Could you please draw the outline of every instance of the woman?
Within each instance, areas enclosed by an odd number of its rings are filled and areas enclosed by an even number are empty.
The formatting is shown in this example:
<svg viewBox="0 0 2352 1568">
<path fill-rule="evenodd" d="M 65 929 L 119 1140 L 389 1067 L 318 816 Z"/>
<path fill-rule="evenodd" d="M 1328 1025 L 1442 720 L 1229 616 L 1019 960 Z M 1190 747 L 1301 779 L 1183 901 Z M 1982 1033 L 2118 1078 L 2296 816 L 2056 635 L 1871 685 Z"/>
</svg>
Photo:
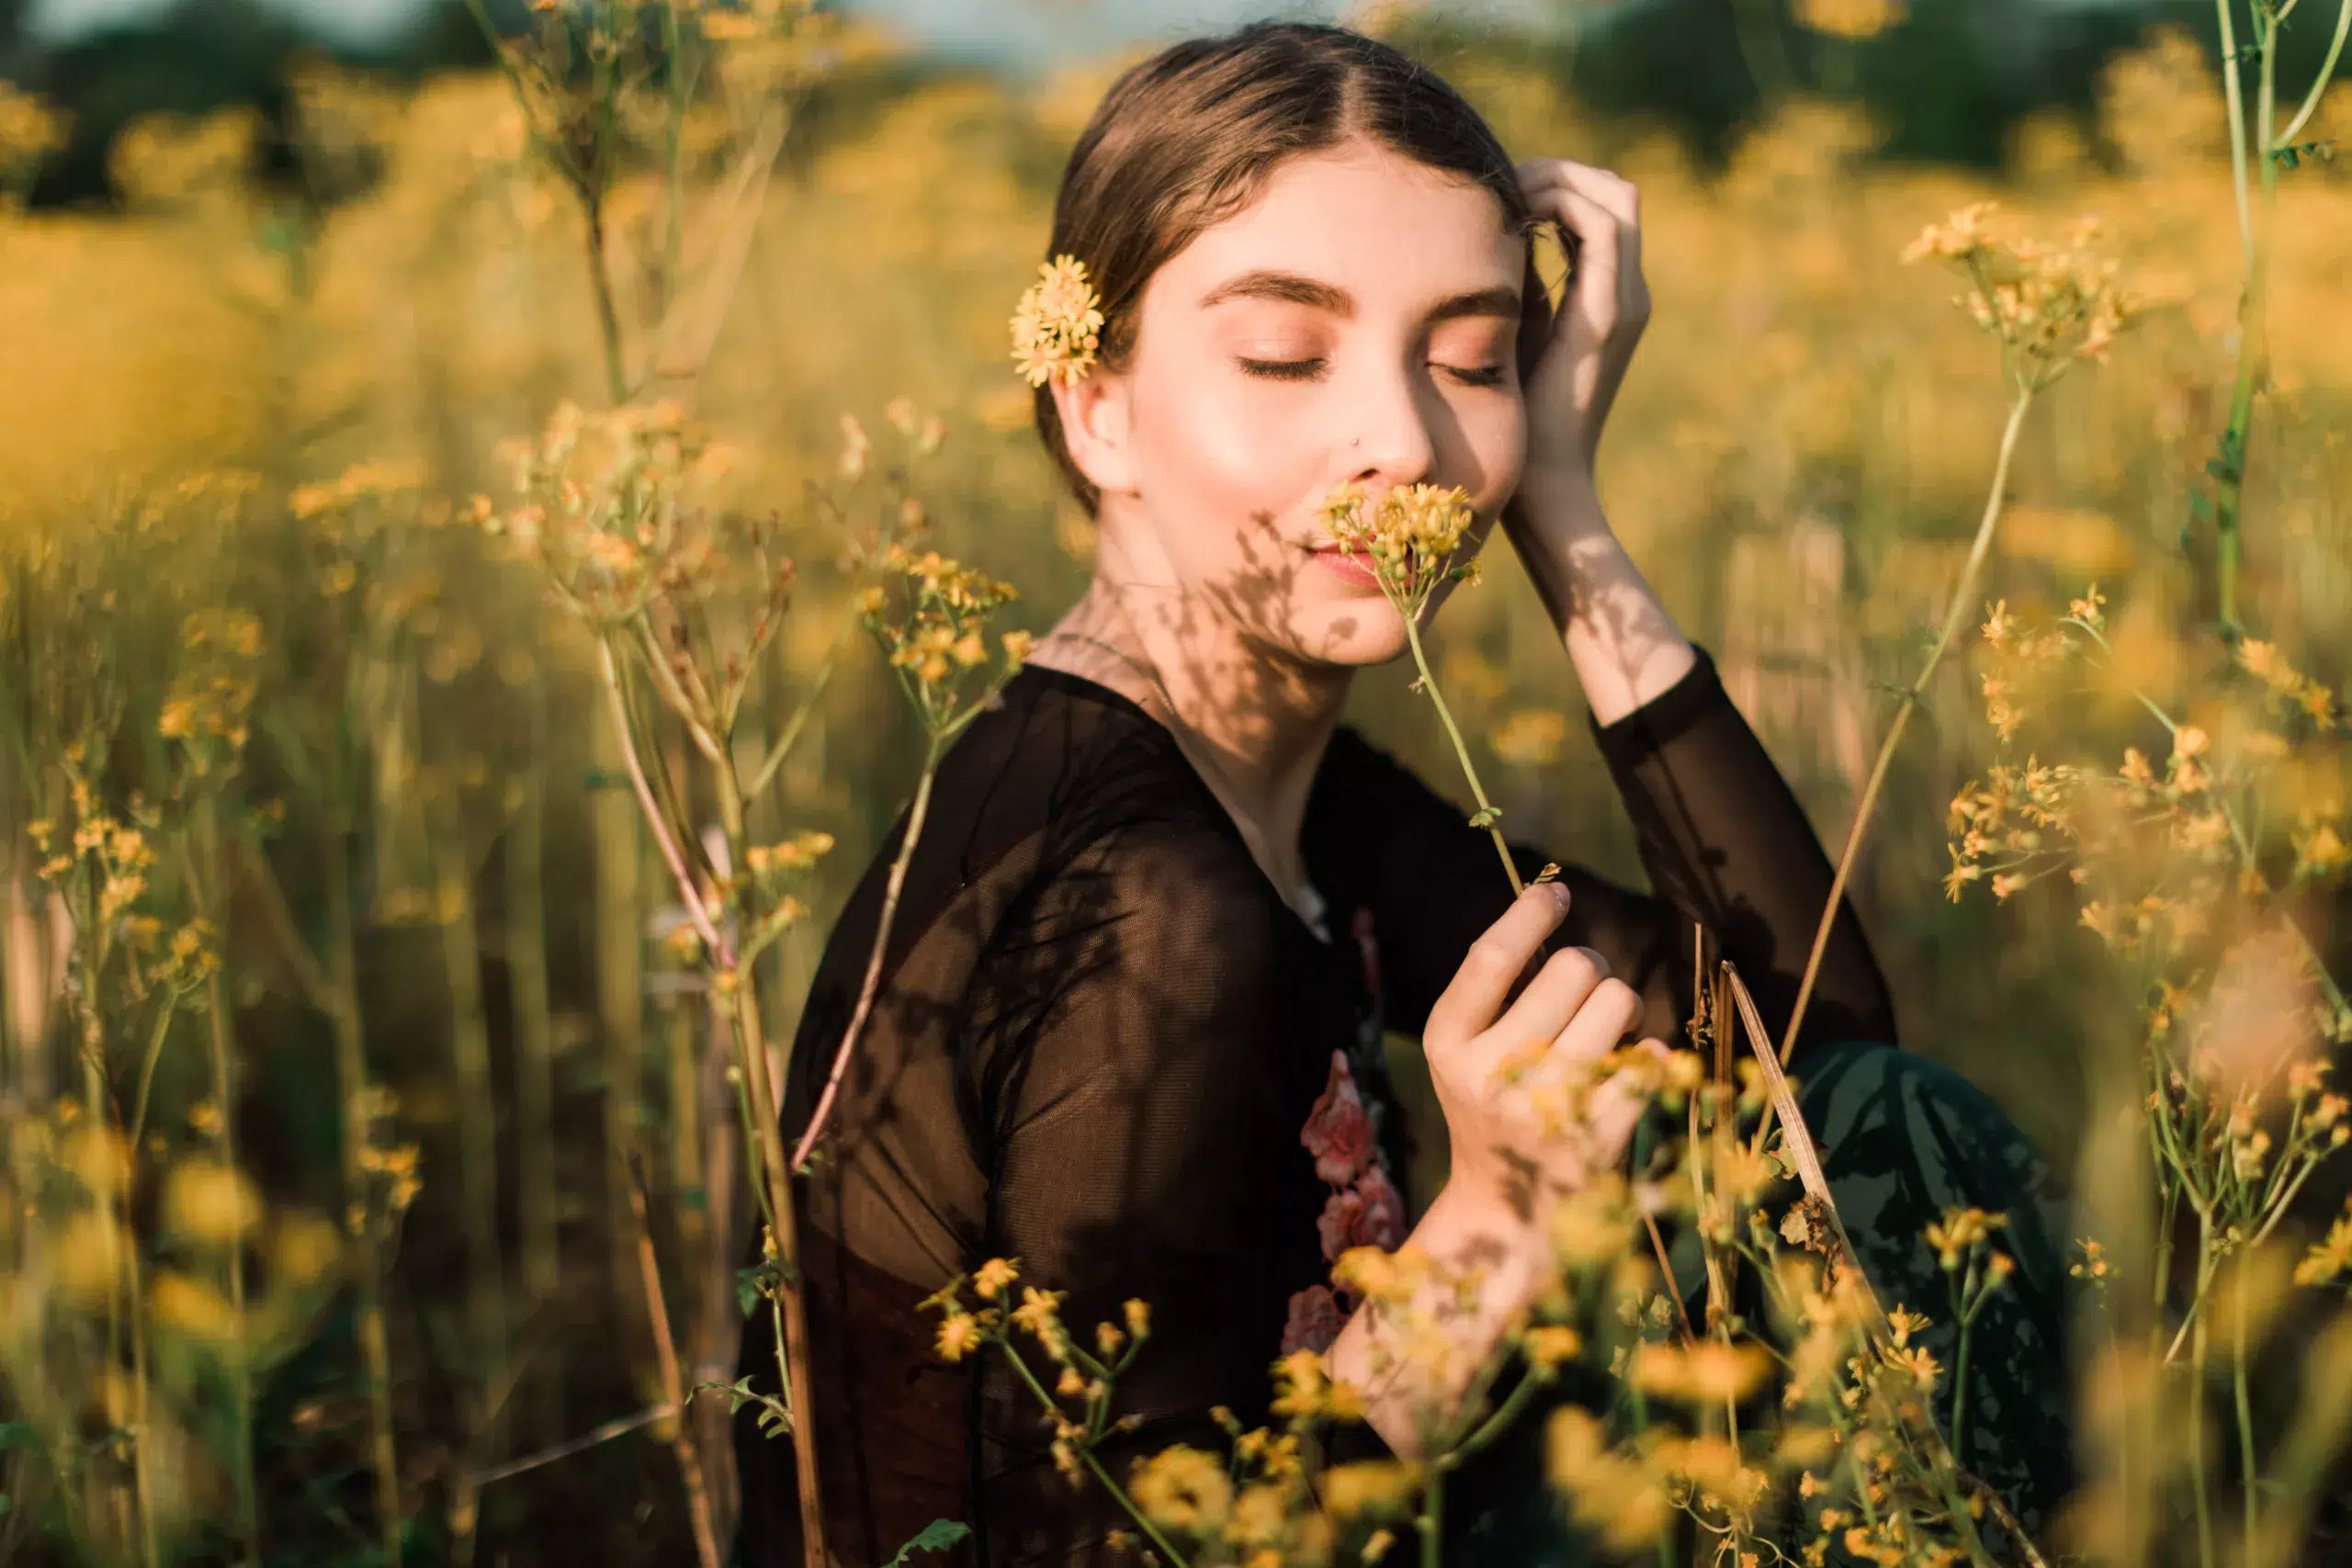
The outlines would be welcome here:
<svg viewBox="0 0 2352 1568">
<path fill-rule="evenodd" d="M 1371 1375 L 1372 1330 L 1321 1286 L 1339 1247 L 1404 1240 L 1399 1119 L 1379 1119 L 1376 1148 L 1338 1157 L 1305 1123 L 1348 1087 L 1377 1108 L 1383 1029 L 1421 1037 L 1452 1144 L 1450 1178 L 1409 1235 L 1439 1258 L 1484 1256 L 1495 1269 L 1457 1363 L 1490 1347 L 1543 1269 L 1543 1240 L 1510 1195 L 1513 1162 L 1535 1160 L 1564 1185 L 1622 1156 L 1634 1118 L 1617 1096 L 1566 1150 L 1481 1088 L 1500 1051 L 1544 1036 L 1565 1062 L 1675 1039 L 1690 1006 L 1694 922 L 1738 965 L 1775 1029 L 1785 1023 L 1831 872 L 1795 801 L 1716 680 L 1614 538 L 1593 490 L 1594 447 L 1648 312 L 1635 190 L 1615 175 L 1556 158 L 1512 165 L 1481 118 L 1443 83 L 1383 44 L 1336 28 L 1268 24 L 1169 48 L 1114 84 L 1070 155 L 1046 252 L 1085 263 L 1104 311 L 1098 364 L 1037 388 L 1040 434 L 1099 530 L 1093 582 L 944 761 L 888 947 L 884 985 L 805 1190 L 802 1233 L 830 1547 L 844 1562 L 881 1562 L 933 1517 L 969 1523 L 978 1563 L 1107 1562 L 1116 1509 L 1054 1471 L 1030 1393 L 990 1360 L 941 1365 L 921 1298 L 991 1255 L 1015 1256 L 1082 1331 L 1137 1296 L 1154 1310 L 1152 1342 L 1120 1385 L 1136 1453 L 1182 1440 L 1217 1446 L 1211 1408 L 1262 1409 L 1278 1350 L 1328 1344 L 1334 1371 L 1369 1388 L 1373 1430 L 1408 1453 L 1408 1407 L 1436 1390 Z M 1318 506 L 1336 486 L 1460 485 L 1476 511 L 1472 549 L 1498 520 L 1555 621 L 1657 893 L 1645 896 L 1577 869 L 1514 900 L 1487 836 L 1463 811 L 1339 721 L 1353 671 L 1401 655 L 1406 626 L 1366 572 L 1336 551 Z M 852 1007 L 875 931 L 895 832 L 846 906 L 808 996 L 784 1120 L 797 1138 Z M 1814 1075 L 1827 1043 L 1893 1041 L 1890 997 L 1850 909 L 1839 912 L 1795 1065 Z M 749 1562 L 799 1562 L 789 1444 L 760 1436 L 747 1410 L 737 1431 Z M 1892 1134 L 1877 1144 L 1901 1166 L 1909 1109 L 1987 1111 L 1961 1087 L 1883 1064 L 1833 1073 Z M 1532 1557 L 1526 1444 L 1494 1467 L 1463 1528 L 1482 1561 Z M 1534 226 L 1557 223 L 1578 259 L 1555 321 L 1530 256 Z M 1928 1206 L 1884 1231 L 1906 1259 L 1939 1191 L 1897 1176 L 1888 1198 Z M 765 1309 L 744 1335 L 744 1371 L 775 1386 Z M 2017 1208 L 2028 1174 L 1972 1198 Z M 2052 1289 L 2044 1259 L 2024 1258 L 2025 1289 Z M 1515 845 L 1524 877 L 1547 857 Z"/>
</svg>

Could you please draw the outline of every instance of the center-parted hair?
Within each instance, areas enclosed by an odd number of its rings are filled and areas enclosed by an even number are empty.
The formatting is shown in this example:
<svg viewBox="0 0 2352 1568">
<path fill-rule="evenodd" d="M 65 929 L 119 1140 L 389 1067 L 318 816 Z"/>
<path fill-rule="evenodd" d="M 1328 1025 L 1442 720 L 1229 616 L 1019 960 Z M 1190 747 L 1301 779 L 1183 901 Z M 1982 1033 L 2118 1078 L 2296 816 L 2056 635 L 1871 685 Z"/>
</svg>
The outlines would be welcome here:
<svg viewBox="0 0 2352 1568">
<path fill-rule="evenodd" d="M 1072 150 L 1058 189 L 1047 256 L 1070 254 L 1085 264 L 1104 311 L 1099 363 L 1114 372 L 1125 367 L 1135 349 L 1139 301 L 1151 276 L 1204 230 L 1244 209 L 1283 162 L 1362 138 L 1414 162 L 1476 182 L 1496 196 L 1508 228 L 1525 232 L 1533 222 L 1510 158 L 1483 118 L 1442 78 L 1385 42 L 1340 27 L 1304 23 L 1256 23 L 1227 35 L 1181 41 L 1125 71 L 1107 91 Z M 1049 382 L 1034 393 L 1039 436 L 1090 515 L 1100 495 L 1070 459 Z M 1531 299 L 1542 297 L 1531 251 L 1526 287 Z"/>
</svg>

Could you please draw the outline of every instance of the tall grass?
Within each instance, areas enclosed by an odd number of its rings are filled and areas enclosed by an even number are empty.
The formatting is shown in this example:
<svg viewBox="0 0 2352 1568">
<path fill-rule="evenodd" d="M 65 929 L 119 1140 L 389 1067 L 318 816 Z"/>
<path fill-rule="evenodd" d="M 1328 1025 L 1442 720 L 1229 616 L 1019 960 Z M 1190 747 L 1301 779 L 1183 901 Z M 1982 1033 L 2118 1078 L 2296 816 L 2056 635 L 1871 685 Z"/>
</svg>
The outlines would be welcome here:
<svg viewBox="0 0 2352 1568">
<path fill-rule="evenodd" d="M 111 219 L 0 209 L 0 583 L 7 1296 L 0 1313 L 0 1555 L 100 1562 L 661 1558 L 723 1551 L 733 1512 L 721 1405 L 741 1288 L 790 1301 L 792 1243 L 773 1089 L 826 919 L 1008 652 L 929 668 L 920 649 L 954 607 L 908 531 L 1056 606 L 1087 563 L 1003 363 L 1004 313 L 1035 265 L 1061 155 L 1112 62 L 1034 92 L 909 71 L 892 43 L 792 7 L 597 5 L 507 44 L 499 71 L 397 86 L 317 69 L 297 94 L 303 159 L 381 169 L 290 226 L 243 177 L 254 126 L 238 116 L 140 126 L 117 154 L 128 211 Z M 1872 164 L 1868 124 L 1794 97 L 1713 177 L 1635 128 L 1594 122 L 1504 49 L 1451 48 L 1439 60 L 1516 147 L 1611 164 L 1643 184 L 1656 319 L 1615 414 L 1602 478 L 1612 518 L 1794 779 L 1879 937 L 1910 1042 L 1968 1070 L 2083 1178 L 2087 1485 L 2064 1547 L 2109 1561 L 2285 1562 L 2330 1471 L 2352 1356 L 2313 1294 L 2346 1266 L 2327 1086 L 2259 1053 L 2263 1040 L 2341 1037 L 2326 908 L 2344 869 L 2333 695 L 2352 621 L 2352 327 L 2328 304 L 2352 236 L 2352 183 L 2312 149 L 2346 128 L 2346 96 L 2276 83 L 2272 49 L 2294 5 L 2221 6 L 2243 24 L 2253 103 L 2171 35 L 2111 69 L 2094 144 L 2058 120 L 2029 125 L 2007 182 Z M 1631 852 L 1532 592 L 1495 572 L 1423 639 L 1444 730 L 1399 674 L 1367 677 L 1357 717 L 1436 779 L 1469 763 L 1519 832 L 1631 877 Z M 1794 1487 L 1802 1461 L 1722 1460 L 1757 1364 L 1739 1343 L 1559 1320 L 1521 1344 L 1547 1367 L 1612 1346 L 1645 1358 L 1638 1441 L 1570 1424 L 1555 1432 L 1555 1477 L 1617 1546 L 1652 1556 L 1675 1514 L 1720 1544 L 1761 1539 L 1746 1471 Z M 2021 389 L 1946 289 L 1894 263 L 1922 225 L 1992 195 L 2042 231 L 2093 210 L 2148 306 L 2106 372 Z M 1865 1375 L 1800 1382 L 1799 1409 L 1898 1445 L 1900 1509 L 1963 1557 L 1995 1553 L 1949 1461 L 1965 1427 L 1920 1426 L 1907 1332 L 1844 1296 L 1826 1249 L 1734 1230 L 1717 1265 L 1785 1281 L 1781 1351 L 1865 1353 Z M 1360 1472 L 1284 1502 L 1283 1551 L 1298 1559 L 1410 1519 L 1412 1485 Z M 1762 1086 L 1689 1093 L 1690 1179 L 1754 1212 Z M 1169 1558 L 1216 1561 L 1227 1536 L 1182 1540 L 1167 1503 L 1214 1486 L 1181 1455 L 1122 1483 Z M 1587 1274 L 1643 1253 L 1622 1190 L 1589 1195 Z M 1956 1315 L 1991 1287 L 1997 1227 L 1952 1219 Z M 0 201 L 54 129 L 14 100 L 0 105 Z M 558 518 L 582 494 L 591 523 L 513 562 L 521 512 Z M 2281 1396 L 2276 1345 L 2309 1319 L 2309 1398 Z M 1299 1423 L 1345 1413 L 1303 1365 L 1284 1373 Z M 2301 1006 L 2286 1025 L 2245 999 L 2267 974 Z M 775 1229 L 768 1263 L 737 1275 L 754 1223 Z M 1366 1295 L 1411 1296 L 1364 1259 Z"/>
</svg>

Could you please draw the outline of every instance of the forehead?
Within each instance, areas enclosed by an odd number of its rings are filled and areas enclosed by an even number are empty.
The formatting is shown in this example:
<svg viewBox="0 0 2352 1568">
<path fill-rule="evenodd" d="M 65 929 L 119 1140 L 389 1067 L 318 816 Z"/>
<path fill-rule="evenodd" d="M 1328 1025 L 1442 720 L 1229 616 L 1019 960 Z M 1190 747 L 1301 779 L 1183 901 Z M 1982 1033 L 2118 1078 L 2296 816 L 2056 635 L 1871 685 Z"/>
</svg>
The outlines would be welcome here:
<svg viewBox="0 0 2352 1568">
<path fill-rule="evenodd" d="M 1246 208 L 1200 233 L 1154 276 L 1149 292 L 1188 308 L 1216 283 L 1247 269 L 1268 268 L 1295 272 L 1341 285 L 1362 299 L 1403 298 L 1520 283 L 1525 241 L 1506 228 L 1501 204 L 1491 192 L 1467 176 L 1429 167 L 1367 141 L 1354 141 L 1331 150 L 1294 157 L 1278 165 Z"/>
</svg>

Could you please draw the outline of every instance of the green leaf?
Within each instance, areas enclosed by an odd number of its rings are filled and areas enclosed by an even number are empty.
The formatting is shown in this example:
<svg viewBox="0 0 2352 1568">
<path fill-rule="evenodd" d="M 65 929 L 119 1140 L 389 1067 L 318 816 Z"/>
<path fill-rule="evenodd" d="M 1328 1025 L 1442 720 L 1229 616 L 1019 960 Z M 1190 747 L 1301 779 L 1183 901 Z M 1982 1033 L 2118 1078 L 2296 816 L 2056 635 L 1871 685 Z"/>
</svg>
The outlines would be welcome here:
<svg viewBox="0 0 2352 1568">
<path fill-rule="evenodd" d="M 19 1448 L 33 1449 L 39 1447 L 39 1431 L 32 1424 L 19 1421 L 0 1422 L 0 1451 Z"/>
<path fill-rule="evenodd" d="M 969 1528 L 963 1523 L 936 1518 L 905 1544 L 891 1561 L 888 1568 L 903 1568 L 911 1553 L 918 1551 L 932 1552 L 945 1551 L 970 1535 Z"/>
<path fill-rule="evenodd" d="M 1468 825 L 1475 829 L 1484 829 L 1491 827 L 1498 820 L 1501 814 L 1499 808 L 1489 806 L 1473 814 L 1468 819 Z"/>
</svg>

